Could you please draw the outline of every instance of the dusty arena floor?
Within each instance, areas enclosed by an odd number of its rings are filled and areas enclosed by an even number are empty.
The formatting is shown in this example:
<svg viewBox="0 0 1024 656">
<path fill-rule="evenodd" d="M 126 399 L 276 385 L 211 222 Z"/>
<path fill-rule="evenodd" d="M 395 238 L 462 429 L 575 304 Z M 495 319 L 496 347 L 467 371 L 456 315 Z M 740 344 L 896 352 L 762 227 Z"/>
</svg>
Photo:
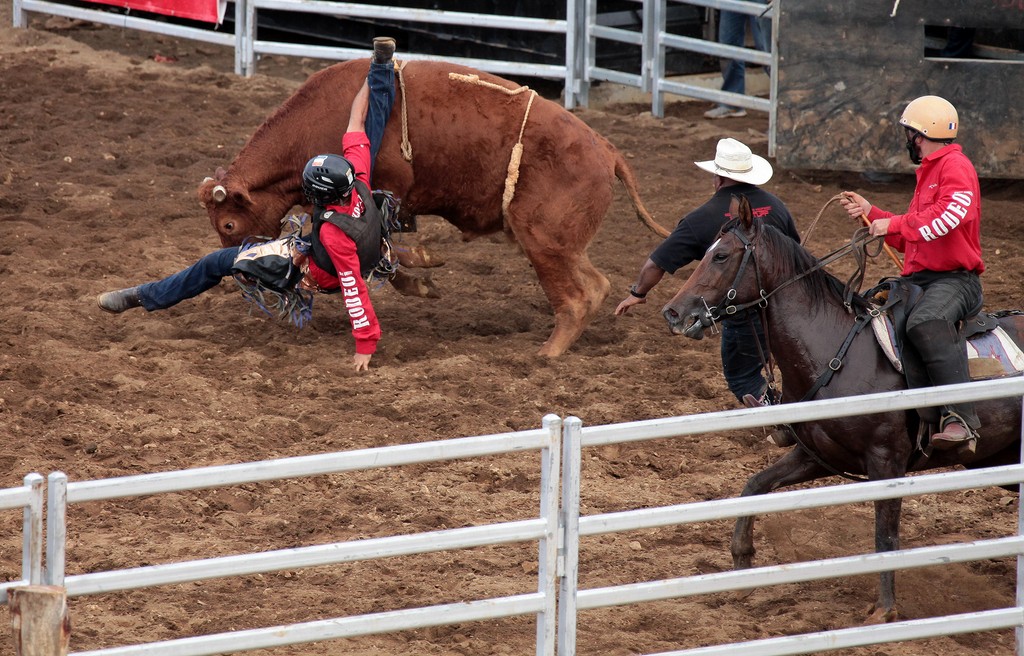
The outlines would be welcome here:
<svg viewBox="0 0 1024 656">
<path fill-rule="evenodd" d="M 63 471 L 74 481 L 538 428 L 544 413 L 579 416 L 587 426 L 736 408 L 721 376 L 717 338 L 697 342 L 670 336 L 658 311 L 693 267 L 664 282 L 632 317 L 614 318 L 613 310 L 658 240 L 640 225 L 621 191 L 589 251 L 613 286 L 603 311 L 568 354 L 552 362 L 534 355 L 553 327 L 551 311 L 524 256 L 500 238 L 466 242 L 442 220 L 427 218 L 414 238 L 446 258 L 446 266 L 427 272 L 444 293 L 440 300 L 405 298 L 383 288 L 373 298 L 386 335 L 367 375 L 351 372 L 351 336 L 335 298 L 319 298 L 315 320 L 301 332 L 250 314 L 232 282 L 165 312 L 106 315 L 95 306 L 97 293 L 170 274 L 219 244 L 194 191 L 203 178 L 229 163 L 255 129 L 320 62 L 270 58 L 252 80 L 233 76 L 230 52 L 216 47 L 57 19 L 38 19 L 31 30 L 12 30 L 9 2 L 0 11 L 0 377 L 1 487 L 19 486 L 25 473 Z M 537 512 L 537 457 L 507 457 L 304 479 L 73 507 L 69 523 L 68 574 L 520 519 Z M 73 651 L 528 592 L 535 587 L 536 548 L 519 545 L 284 572 L 70 600 Z M 622 656 L 859 625 L 876 596 L 876 577 L 861 577 L 585 612 L 579 617 L 580 655 Z M 736 496 L 748 477 L 782 454 L 754 431 L 603 447 L 584 453 L 583 512 L 589 514 Z M 675 103 L 661 121 L 640 104 L 583 109 L 578 115 L 628 155 L 647 207 L 665 227 L 710 196 L 711 179 L 691 162 L 712 157 L 717 139 L 731 135 L 767 153 L 767 118 L 761 113 L 722 122 L 704 121 L 705 103 Z M 579 579 L 583 588 L 727 570 L 730 522 L 584 539 Z M 765 517 L 755 528 L 758 565 L 871 552 L 873 509 L 866 505 Z M 284 648 L 273 654 L 531 654 L 535 632 L 531 617 Z M 897 587 L 903 617 L 916 618 L 1012 605 L 1016 563 L 1002 559 L 901 573 Z M 909 499 L 904 506 L 904 547 L 1001 536 L 1015 530 L 1017 499 L 1001 489 Z M 983 187 L 986 308 L 1024 308 L 1021 184 L 987 179 Z M 902 210 L 912 194 L 913 177 L 875 185 L 854 174 L 778 170 L 767 188 L 785 200 L 805 232 L 829 198 L 843 189 L 856 189 L 881 206 Z M 837 652 L 850 656 L 990 656 L 1013 654 L 1013 633 L 1004 631 Z M 810 250 L 822 255 L 848 240 L 856 227 L 834 206 L 825 212 L 810 238 Z M 0 546 L 0 577 L 18 579 L 20 518 L 9 512 Z M 892 273 L 892 265 L 882 257 L 871 263 L 870 281 Z"/>
</svg>

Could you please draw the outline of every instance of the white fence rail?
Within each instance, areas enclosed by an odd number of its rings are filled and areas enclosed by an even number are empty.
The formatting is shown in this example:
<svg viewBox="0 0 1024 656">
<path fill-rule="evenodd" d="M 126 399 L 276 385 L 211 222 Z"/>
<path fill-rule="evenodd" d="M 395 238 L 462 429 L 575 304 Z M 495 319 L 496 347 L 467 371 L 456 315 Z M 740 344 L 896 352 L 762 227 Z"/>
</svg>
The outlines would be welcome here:
<svg viewBox="0 0 1024 656">
<path fill-rule="evenodd" d="M 576 656 L 576 614 L 580 610 L 828 578 L 857 575 L 1006 556 L 1018 556 L 1018 583 L 1017 606 L 995 611 L 948 616 L 944 621 L 920 620 L 671 652 L 675 655 L 769 656 L 812 653 L 845 647 L 993 629 L 1017 628 L 1017 656 L 1024 656 L 1024 592 L 1021 587 L 1024 576 L 1024 517 L 1019 517 L 1017 536 L 957 545 L 948 545 L 712 574 L 586 590 L 579 590 L 579 538 L 584 536 L 666 526 L 981 487 L 1024 483 L 1024 465 L 932 474 L 871 482 L 579 517 L 581 451 L 585 447 L 747 428 L 770 424 L 792 423 L 934 406 L 951 401 L 975 401 L 1024 395 L 1024 378 L 1005 379 L 753 409 L 745 409 L 678 418 L 584 428 L 579 419 L 570 416 L 564 423 L 562 506 L 565 542 L 565 572 L 559 591 L 559 656 Z"/>
<path fill-rule="evenodd" d="M 65 474 L 56 471 L 49 476 L 46 583 L 64 586 L 69 597 L 255 573 L 516 542 L 535 541 L 539 544 L 537 592 L 512 596 L 195 637 L 76 653 L 80 656 L 121 656 L 144 653 L 150 656 L 206 656 L 354 636 L 529 614 L 537 615 L 537 655 L 551 656 L 555 653 L 558 534 L 558 497 L 561 419 L 551 414 L 543 418 L 543 429 L 250 463 L 69 483 Z M 522 521 L 281 550 L 78 575 L 65 576 L 68 504 L 370 469 L 528 451 L 541 452 L 540 516 Z"/>
<path fill-rule="evenodd" d="M 342 17 L 350 16 L 434 24 L 458 25 L 534 32 L 564 34 L 566 38 L 566 59 L 564 65 L 552 65 L 484 59 L 445 57 L 447 61 L 502 75 L 521 75 L 565 80 L 566 97 L 570 97 L 575 83 L 576 66 L 571 45 L 575 39 L 575 28 L 579 23 L 573 13 L 576 7 L 572 0 L 567 1 L 568 20 L 560 20 L 427 9 L 402 8 L 376 4 L 372 5 L 336 2 L 308 2 L 304 0 L 242 0 L 246 14 L 242 58 L 245 71 L 254 71 L 258 54 L 272 54 L 311 57 L 320 59 L 343 60 L 367 57 L 368 46 L 360 49 L 342 48 L 278 42 L 256 38 L 257 10 L 268 9 Z M 412 61 L 438 58 L 429 54 L 403 51 L 399 55 L 402 60 Z"/>
<path fill-rule="evenodd" d="M 652 92 L 652 113 L 661 118 L 667 93 L 769 112 L 771 130 L 770 155 L 774 148 L 774 103 L 776 80 L 772 72 L 770 99 L 706 88 L 666 78 L 665 61 L 666 49 L 676 49 L 763 65 L 774 71 L 774 54 L 666 32 L 669 4 L 731 11 L 773 19 L 773 43 L 776 39 L 777 23 L 772 5 L 742 0 L 634 0 L 641 8 L 642 24 L 640 32 L 601 24 L 597 0 L 566 0 L 566 20 L 425 9 L 417 9 L 345 2 L 312 2 L 308 0 L 237 0 L 234 4 L 235 31 L 228 33 L 186 26 L 85 7 L 76 7 L 46 0 L 12 0 L 14 26 L 27 27 L 26 13 L 31 12 L 66 17 L 216 44 L 235 49 L 235 73 L 242 75 L 254 75 L 259 56 L 267 54 L 341 60 L 367 57 L 369 45 L 358 49 L 259 39 L 257 32 L 259 10 L 268 10 L 338 17 L 356 17 L 424 24 L 442 24 L 565 35 L 564 64 L 538 64 L 490 59 L 446 57 L 450 61 L 501 75 L 528 76 L 564 80 L 564 103 L 567 108 L 588 105 L 590 84 L 604 80 Z M 639 71 L 620 71 L 596 65 L 600 39 L 638 46 L 641 51 Z M 399 54 L 402 60 L 437 59 L 429 53 L 408 52 L 403 48 Z"/>
<path fill-rule="evenodd" d="M 33 473 L 24 477 L 22 486 L 0 490 L 0 510 L 23 509 L 22 536 L 22 553 L 21 576 L 19 580 L 0 583 L 0 603 L 7 603 L 9 589 L 29 585 L 36 585 L 42 583 L 43 511 L 45 480 L 39 473 Z"/>
<path fill-rule="evenodd" d="M 537 592 L 479 600 L 81 652 L 74 656 L 195 656 L 231 653 L 332 639 L 531 614 L 537 617 L 536 654 L 576 655 L 577 613 L 592 609 L 786 584 L 1012 556 L 1018 557 L 1016 606 L 971 613 L 698 648 L 647 656 L 781 656 L 971 632 L 1015 628 L 1018 656 L 1024 656 L 1024 513 L 1018 504 L 1018 534 L 1001 538 L 861 555 L 581 590 L 578 576 L 580 539 L 587 536 L 993 486 L 1015 486 L 1024 482 L 1024 464 L 934 474 L 593 515 L 579 516 L 582 448 L 612 444 L 927 407 L 953 401 L 971 401 L 1024 396 L 1024 376 L 959 385 L 584 428 L 579 418 L 544 417 L 543 429 L 443 441 L 71 483 L 60 471 L 50 475 L 46 523 L 46 570 L 42 568 L 44 478 L 38 474 L 26 475 L 23 487 L 0 490 L 0 509 L 24 509 L 22 580 L 0 584 L 4 603 L 10 588 L 41 583 L 63 586 L 70 597 L 282 570 L 527 541 L 538 542 Z M 540 450 L 540 516 L 480 526 L 65 576 L 67 504 L 475 457 Z M 560 468 L 562 495 L 558 497 Z"/>
<path fill-rule="evenodd" d="M 1019 516 L 1017 535 L 965 543 L 926 547 L 590 589 L 579 589 L 579 539 L 603 534 L 991 486 L 1012 486 L 1024 482 L 1024 464 L 917 476 L 584 516 L 579 516 L 582 449 L 596 446 L 910 409 L 947 403 L 1024 396 L 1024 376 L 950 386 L 584 428 L 579 418 L 548 415 L 539 430 L 99 480 L 71 482 L 60 471 L 49 475 L 45 583 L 64 586 L 69 597 L 233 576 L 524 541 L 538 542 L 538 592 L 495 598 L 81 652 L 73 656 L 194 656 L 233 653 L 302 643 L 529 614 L 537 615 L 536 654 L 576 656 L 577 613 L 592 609 L 801 582 L 1012 556 L 1017 556 L 1017 604 L 1010 608 L 699 648 L 648 656 L 687 655 L 769 656 L 820 652 L 841 648 L 989 630 L 1016 628 L 1018 656 L 1024 656 L 1024 518 Z M 541 451 L 540 516 L 497 524 L 65 576 L 67 504 L 101 500 L 526 451 Z M 33 473 L 22 490 L 0 491 L 0 507 L 26 506 L 26 521 L 40 522 L 42 478 Z M 38 541 L 26 540 L 26 571 L 38 566 Z"/>
<path fill-rule="evenodd" d="M 268 10 L 336 17 L 357 17 L 416 23 L 455 25 L 566 35 L 565 64 L 557 65 L 470 58 L 446 57 L 445 60 L 502 75 L 521 75 L 565 80 L 566 98 L 572 99 L 577 86 L 576 35 L 582 19 L 577 15 L 579 0 L 567 0 L 568 19 L 562 20 L 439 10 L 392 7 L 387 5 L 338 2 L 311 2 L 307 0 L 239 0 L 234 2 L 235 30 L 233 34 L 176 25 L 160 21 L 83 7 L 75 7 L 45 0 L 13 0 L 13 22 L 16 27 L 27 27 L 26 11 L 84 20 L 222 45 L 235 48 L 235 72 L 240 75 L 254 75 L 259 55 L 270 54 L 332 60 L 347 60 L 368 57 L 369 44 L 361 48 L 347 48 L 258 39 L 258 11 Z M 409 52 L 403 49 L 399 55 L 402 60 L 438 59 L 428 53 Z"/>
</svg>

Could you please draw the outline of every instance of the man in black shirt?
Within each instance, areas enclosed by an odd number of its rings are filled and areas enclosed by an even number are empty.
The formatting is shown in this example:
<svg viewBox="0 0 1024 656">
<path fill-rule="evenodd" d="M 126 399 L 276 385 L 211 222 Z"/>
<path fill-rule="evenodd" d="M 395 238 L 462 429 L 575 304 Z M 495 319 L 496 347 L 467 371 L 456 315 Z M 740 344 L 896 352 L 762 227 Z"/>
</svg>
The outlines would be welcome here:
<svg viewBox="0 0 1024 656">
<path fill-rule="evenodd" d="M 661 281 L 665 273 L 674 274 L 679 268 L 700 259 L 717 238 L 721 228 L 730 218 L 729 209 L 731 195 L 744 195 L 749 201 L 754 217 L 764 221 L 798 242 L 799 235 L 790 212 L 779 198 L 757 187 L 769 181 L 773 173 L 770 162 L 752 152 L 746 145 L 732 138 L 719 140 L 714 160 L 695 162 L 698 167 L 713 174 L 714 194 L 708 201 L 682 218 L 673 231 L 650 255 L 641 268 L 637 281 L 616 308 L 615 315 L 624 315 L 635 305 L 646 303 L 646 294 Z M 742 313 L 722 321 L 721 353 L 724 377 L 731 392 L 742 402 L 747 394 L 763 406 L 773 402 L 763 372 L 762 351 L 765 357 L 763 329 L 757 316 Z M 755 336 L 760 340 L 761 349 L 755 340 Z"/>
</svg>

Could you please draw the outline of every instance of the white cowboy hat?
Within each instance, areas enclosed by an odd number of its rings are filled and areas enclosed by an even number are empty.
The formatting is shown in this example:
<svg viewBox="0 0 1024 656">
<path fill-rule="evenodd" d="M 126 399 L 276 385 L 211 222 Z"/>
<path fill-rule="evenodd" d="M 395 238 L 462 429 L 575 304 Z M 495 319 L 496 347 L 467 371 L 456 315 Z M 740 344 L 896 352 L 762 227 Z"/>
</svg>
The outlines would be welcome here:
<svg viewBox="0 0 1024 656">
<path fill-rule="evenodd" d="M 750 148 L 736 139 L 730 138 L 724 138 L 718 142 L 715 160 L 694 162 L 699 168 L 722 177 L 741 182 L 757 185 L 761 185 L 769 181 L 773 174 L 772 166 L 767 160 L 751 152 Z"/>
</svg>

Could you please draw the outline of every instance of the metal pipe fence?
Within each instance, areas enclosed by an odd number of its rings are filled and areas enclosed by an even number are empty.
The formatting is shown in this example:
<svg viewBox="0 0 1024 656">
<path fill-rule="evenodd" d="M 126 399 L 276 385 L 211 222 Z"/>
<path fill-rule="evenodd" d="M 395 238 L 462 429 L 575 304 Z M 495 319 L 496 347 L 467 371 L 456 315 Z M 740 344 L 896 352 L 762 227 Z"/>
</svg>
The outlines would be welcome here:
<svg viewBox="0 0 1024 656">
<path fill-rule="evenodd" d="M 73 597 L 195 581 L 357 561 L 530 541 L 538 543 L 537 591 L 533 593 L 248 630 L 82 652 L 75 656 L 120 656 L 143 653 L 152 656 L 205 656 L 379 633 L 531 614 L 537 615 L 537 656 L 555 655 L 558 536 L 558 498 L 561 418 L 548 414 L 541 429 L 362 450 L 69 483 L 65 474 L 56 471 L 49 476 L 46 546 L 46 583 L 64 587 L 68 597 Z M 363 540 L 66 576 L 67 508 L 70 504 L 286 479 L 519 452 L 540 451 L 540 507 L 539 516 L 519 521 Z"/>
<path fill-rule="evenodd" d="M 665 29 L 671 5 L 684 5 L 762 16 L 773 19 L 773 43 L 776 38 L 778 23 L 772 6 L 743 0 L 633 0 L 640 6 L 641 30 L 635 31 L 601 24 L 597 0 L 566 0 L 566 19 L 556 19 L 498 15 L 431 9 L 418 9 L 348 2 L 313 2 L 309 0 L 240 0 L 232 2 L 235 20 L 234 33 L 173 24 L 168 22 L 46 0 L 13 0 L 13 25 L 27 27 L 27 13 L 47 14 L 215 44 L 234 49 L 235 73 L 248 76 L 254 75 L 261 55 L 278 55 L 340 61 L 366 57 L 369 48 L 346 48 L 260 38 L 257 29 L 260 10 L 343 18 L 350 17 L 404 22 L 420 25 L 440 24 L 561 35 L 566 37 L 562 64 L 542 64 L 487 58 L 448 57 L 444 60 L 500 75 L 537 77 L 564 81 L 563 100 L 566 108 L 588 105 L 590 88 L 595 83 L 612 82 L 652 93 L 652 114 L 663 117 L 665 96 L 672 94 L 769 112 L 771 128 L 770 155 L 774 149 L 774 118 L 775 76 L 771 74 L 771 96 L 767 99 L 708 88 L 668 78 L 665 65 L 666 51 L 673 49 L 767 66 L 774 72 L 775 55 L 749 48 L 721 45 L 714 41 L 673 34 Z M 597 65 L 597 55 L 604 42 L 622 43 L 640 48 L 640 61 L 638 70 L 618 70 Z M 403 48 L 399 57 L 404 60 L 438 59 L 431 53 L 410 52 Z"/>
<path fill-rule="evenodd" d="M 1015 627 L 1017 634 L 1017 656 L 1024 656 L 1024 595 L 1020 583 L 1024 573 L 1024 517 L 1019 515 L 1017 535 L 998 539 L 879 553 L 583 590 L 578 583 L 580 537 L 700 522 L 990 486 L 1017 485 L 1024 481 L 1024 464 L 993 468 L 919 475 L 902 478 L 611 513 L 580 517 L 581 451 L 586 447 L 739 429 L 928 407 L 954 401 L 971 401 L 1024 396 L 1024 378 L 1020 377 L 862 396 L 585 428 L 576 416 L 564 420 L 562 507 L 565 542 L 565 574 L 559 589 L 559 656 L 576 656 L 577 614 L 581 610 L 807 581 L 1010 556 L 1017 557 L 1018 590 L 1016 607 L 989 611 L 808 634 L 670 652 L 651 656 L 776 656 L 813 653 L 846 647 Z"/>
<path fill-rule="evenodd" d="M 454 25 L 542 33 L 565 34 L 565 64 L 540 64 L 491 59 L 448 57 L 444 60 L 497 74 L 565 79 L 565 98 L 573 98 L 577 72 L 574 44 L 580 20 L 575 14 L 576 0 L 567 0 L 568 19 L 561 20 L 427 9 L 400 8 L 385 5 L 338 2 L 311 2 L 307 0 L 239 0 L 234 3 L 235 33 L 226 33 L 83 7 L 77 7 L 44 0 L 13 0 L 13 22 L 16 27 L 27 27 L 26 11 L 77 19 L 221 45 L 235 49 L 235 74 L 249 76 L 255 74 L 260 55 L 279 55 L 341 61 L 368 57 L 370 44 L 362 48 L 349 48 L 260 39 L 257 31 L 259 10 L 270 10 L 341 18 L 354 17 L 431 24 Z M 399 53 L 402 60 L 438 59 L 429 53 L 403 52 Z"/>
<path fill-rule="evenodd" d="M 39 473 L 32 473 L 24 477 L 22 486 L 0 490 L 0 510 L 15 510 L 19 509 L 23 511 L 21 547 L 22 560 L 19 580 L 0 583 L 0 603 L 6 604 L 9 600 L 9 589 L 18 587 L 41 584 L 43 580 L 42 561 L 43 533 L 44 518 L 43 511 L 45 480 Z"/>
<path fill-rule="evenodd" d="M 46 568 L 42 569 L 43 479 L 37 473 L 25 477 L 25 487 L 0 491 L 0 508 L 24 507 L 23 581 L 6 583 L 2 590 L 29 582 L 62 586 L 71 597 L 235 576 L 526 541 L 538 543 L 537 592 L 486 599 L 81 652 L 74 656 L 123 656 L 141 653 L 164 656 L 211 655 L 527 614 L 537 615 L 536 654 L 576 656 L 577 613 L 593 609 L 819 580 L 1012 556 L 1017 558 L 1017 603 L 1013 607 L 924 619 L 697 648 L 647 656 L 728 654 L 740 656 L 796 654 L 1013 627 L 1017 633 L 1017 655 L 1024 656 L 1024 516 L 1019 509 L 1017 535 L 957 544 L 933 546 L 586 589 L 578 582 L 580 538 L 605 534 L 984 487 L 1019 485 L 1024 479 L 1024 464 L 910 476 L 901 478 L 580 516 L 581 465 L 583 448 L 757 427 L 927 407 L 953 401 L 971 401 L 1024 396 L 1024 376 L 956 385 L 584 428 L 579 418 L 548 415 L 537 430 L 97 480 L 72 482 L 60 471 L 49 475 L 46 523 Z M 475 457 L 540 450 L 540 511 L 537 517 L 477 526 L 66 576 L 67 508 L 70 504 Z"/>
</svg>

